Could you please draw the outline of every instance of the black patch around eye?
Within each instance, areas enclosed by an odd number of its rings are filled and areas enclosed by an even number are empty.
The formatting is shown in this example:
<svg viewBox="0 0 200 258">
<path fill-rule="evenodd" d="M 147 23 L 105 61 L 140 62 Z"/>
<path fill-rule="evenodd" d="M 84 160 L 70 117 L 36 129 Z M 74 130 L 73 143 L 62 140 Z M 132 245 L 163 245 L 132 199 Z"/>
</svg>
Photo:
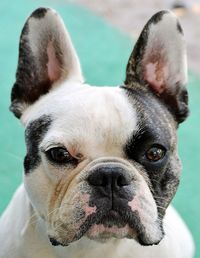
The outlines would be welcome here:
<svg viewBox="0 0 200 258">
<path fill-rule="evenodd" d="M 153 137 L 151 132 L 147 129 L 143 130 L 141 130 L 136 133 L 136 135 L 133 135 L 128 141 L 125 147 L 125 152 L 128 157 L 128 158 L 133 159 L 138 159 L 138 155 L 143 151 L 145 154 L 145 149 L 144 147 L 149 145 L 150 146 L 153 142 Z"/>
<path fill-rule="evenodd" d="M 168 155 L 167 147 L 163 147 L 159 142 L 160 141 L 159 136 L 156 136 L 156 132 L 147 128 L 142 129 L 144 130 L 138 132 L 137 134 L 132 136 L 129 140 L 124 149 L 125 153 L 128 158 L 133 160 L 144 166 L 146 170 L 150 172 L 153 171 L 158 171 L 164 166 L 165 166 L 167 161 Z M 147 151 L 153 147 L 154 146 L 160 146 L 160 148 L 162 148 L 165 153 L 164 153 L 163 157 L 155 162 L 150 161 L 147 157 Z"/>
<path fill-rule="evenodd" d="M 33 169 L 37 167 L 41 160 L 41 158 L 39 154 L 39 145 L 44 136 L 47 132 L 51 124 L 52 120 L 50 116 L 44 115 L 39 118 L 31 122 L 28 126 L 25 131 L 25 138 L 27 149 L 27 153 L 24 160 L 24 166 L 25 174 L 26 174 L 30 173 Z"/>
<path fill-rule="evenodd" d="M 133 161 L 134 166 L 136 162 L 143 167 L 143 171 L 148 177 L 151 188 L 150 188 L 155 199 L 159 206 L 164 207 L 159 210 L 160 215 L 165 213 L 165 209 L 173 197 L 176 191 L 178 185 L 180 173 L 180 162 L 177 157 L 176 148 L 176 141 L 175 132 L 172 131 L 174 124 L 174 131 L 176 127 L 174 123 L 174 119 L 169 111 L 151 92 L 147 91 L 146 92 L 141 90 L 141 84 L 137 86 L 130 88 L 122 87 L 125 91 L 129 100 L 132 105 L 134 110 L 136 110 L 138 131 L 134 131 L 125 144 L 123 149 L 125 156 L 128 160 Z M 165 156 L 162 160 L 155 162 L 146 162 L 145 159 L 141 160 L 141 157 L 145 157 L 145 151 L 154 144 L 161 144 L 166 150 Z M 184 94 L 183 98 L 187 99 L 187 94 Z M 138 169 L 139 172 L 140 167 Z"/>
</svg>

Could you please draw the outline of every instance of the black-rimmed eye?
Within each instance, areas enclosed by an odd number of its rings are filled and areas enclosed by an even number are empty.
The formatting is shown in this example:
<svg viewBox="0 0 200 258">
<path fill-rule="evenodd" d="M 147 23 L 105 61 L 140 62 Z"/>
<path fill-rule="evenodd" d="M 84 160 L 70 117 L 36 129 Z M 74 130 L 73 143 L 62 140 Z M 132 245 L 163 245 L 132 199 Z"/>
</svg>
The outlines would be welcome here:
<svg viewBox="0 0 200 258">
<path fill-rule="evenodd" d="M 70 162 L 74 162 L 76 159 L 70 155 L 70 154 L 65 148 L 61 147 L 56 147 L 49 149 L 46 153 L 49 159 L 54 162 L 61 164 L 69 163 Z"/>
<path fill-rule="evenodd" d="M 160 160 L 164 158 L 166 151 L 166 150 L 163 146 L 159 145 L 155 145 L 151 147 L 146 151 L 146 153 L 145 154 L 147 159 L 152 162 L 155 162 Z"/>
</svg>

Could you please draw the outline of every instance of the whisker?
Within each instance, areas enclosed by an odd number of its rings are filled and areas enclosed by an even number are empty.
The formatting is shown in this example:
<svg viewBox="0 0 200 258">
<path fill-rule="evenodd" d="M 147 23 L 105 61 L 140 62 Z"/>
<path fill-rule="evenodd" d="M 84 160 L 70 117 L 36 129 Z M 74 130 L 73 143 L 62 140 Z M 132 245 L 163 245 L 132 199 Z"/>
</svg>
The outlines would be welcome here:
<svg viewBox="0 0 200 258">
<path fill-rule="evenodd" d="M 162 197 L 154 196 L 155 201 L 156 200 L 167 201 L 169 199 Z"/>
<path fill-rule="evenodd" d="M 158 206 L 157 207 L 161 209 L 166 210 L 166 208 L 161 206 L 156 205 Z"/>
</svg>

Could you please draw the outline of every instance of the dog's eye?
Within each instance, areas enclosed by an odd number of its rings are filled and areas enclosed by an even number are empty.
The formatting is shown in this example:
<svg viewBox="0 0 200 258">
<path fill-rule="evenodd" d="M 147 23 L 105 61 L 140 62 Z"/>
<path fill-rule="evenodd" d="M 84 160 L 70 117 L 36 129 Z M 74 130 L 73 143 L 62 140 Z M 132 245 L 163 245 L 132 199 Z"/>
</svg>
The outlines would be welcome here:
<svg viewBox="0 0 200 258">
<path fill-rule="evenodd" d="M 50 149 L 49 149 L 46 153 L 49 159 L 54 162 L 61 164 L 62 164 L 75 161 L 76 159 L 70 155 L 70 154 L 65 148 L 61 147 L 55 147 Z"/>
<path fill-rule="evenodd" d="M 158 161 L 164 158 L 166 151 L 166 150 L 163 146 L 159 145 L 154 145 L 152 146 L 147 150 L 145 154 L 146 154 L 146 157 L 149 161 L 154 162 Z"/>
</svg>

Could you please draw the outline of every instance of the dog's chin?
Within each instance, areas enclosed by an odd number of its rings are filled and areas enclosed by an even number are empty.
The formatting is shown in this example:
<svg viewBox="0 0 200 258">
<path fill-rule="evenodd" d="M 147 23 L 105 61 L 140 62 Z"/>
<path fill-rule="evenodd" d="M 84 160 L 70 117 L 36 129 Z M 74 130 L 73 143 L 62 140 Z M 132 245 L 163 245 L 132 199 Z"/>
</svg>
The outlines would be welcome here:
<svg viewBox="0 0 200 258">
<path fill-rule="evenodd" d="M 109 226 L 111 227 L 104 225 L 106 224 L 95 224 L 90 227 L 91 228 L 87 231 L 86 235 L 89 239 L 94 240 L 101 242 L 105 242 L 110 239 L 113 238 L 121 239 L 126 238 L 135 238 L 136 236 L 136 234 L 133 229 L 130 228 L 128 224 L 127 224 L 123 227 L 121 227 L 117 225 Z"/>
<path fill-rule="evenodd" d="M 100 242 L 104 242 L 112 238 L 122 239 L 123 238 L 134 238 L 136 237 L 136 233 L 129 225 L 129 224 L 122 219 L 117 212 L 111 211 L 99 221 L 97 222 L 99 223 L 94 223 L 88 230 L 85 235 L 90 239 L 95 240 Z"/>
<path fill-rule="evenodd" d="M 117 239 L 121 239 L 125 238 L 136 239 L 136 232 L 129 225 L 118 218 L 116 220 L 116 216 L 112 216 L 109 214 L 110 215 L 106 216 L 99 221 L 91 225 L 85 233 L 81 232 L 79 232 L 79 236 L 74 239 L 75 242 L 84 236 L 90 239 L 90 240 L 94 240 L 98 242 L 104 243 L 114 238 Z M 54 238 L 50 237 L 50 241 L 52 245 L 56 246 L 58 245 L 67 246 L 68 244 L 64 241 L 60 241 L 60 242 Z"/>
</svg>

